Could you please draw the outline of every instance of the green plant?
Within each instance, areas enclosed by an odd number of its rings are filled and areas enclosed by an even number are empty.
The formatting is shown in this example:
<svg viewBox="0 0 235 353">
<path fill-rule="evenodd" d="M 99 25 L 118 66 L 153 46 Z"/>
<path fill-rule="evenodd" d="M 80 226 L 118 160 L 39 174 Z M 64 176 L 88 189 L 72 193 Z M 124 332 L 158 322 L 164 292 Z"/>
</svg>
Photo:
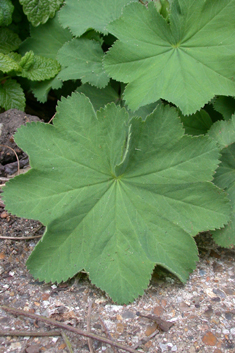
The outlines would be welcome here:
<svg viewBox="0 0 235 353">
<path fill-rule="evenodd" d="M 234 116 L 232 119 L 235 90 L 234 76 L 235 40 L 235 0 L 220 0 L 126 1 L 103 0 L 98 3 L 94 0 L 68 0 L 53 19 L 31 31 L 31 36 L 22 43 L 20 50 L 22 56 L 31 51 L 37 55 L 41 52 L 60 62 L 61 70 L 53 80 L 30 86 L 38 100 L 45 101 L 50 88 L 72 79 L 78 90 L 66 99 L 62 98 L 58 105 L 54 126 L 34 123 L 21 128 L 15 136 L 17 144 L 29 154 L 32 169 L 26 174 L 11 180 L 3 191 L 7 210 L 19 216 L 38 219 L 47 226 L 45 234 L 29 258 L 27 266 L 35 277 L 48 281 L 64 281 L 83 269 L 88 272 L 92 282 L 109 293 L 114 300 L 124 304 L 143 294 L 155 265 L 159 264 L 168 269 L 185 283 L 198 258 L 194 236 L 199 232 L 210 230 L 218 244 L 228 247 L 235 243 L 234 231 L 234 212 L 235 196 L 233 191 L 235 165 L 233 160 L 235 137 Z M 57 35 L 57 40 L 50 53 L 48 44 L 54 42 Z M 218 117 L 226 120 L 213 123 Z"/>
<path fill-rule="evenodd" d="M 20 83 L 16 78 L 25 78 L 33 82 L 47 80 L 53 78 L 60 70 L 60 65 L 56 60 L 39 55 L 35 55 L 32 50 L 26 52 L 23 56 L 16 52 L 21 44 L 20 36 L 17 34 L 20 24 L 16 25 L 12 20 L 14 13 L 14 7 L 10 0 L 2 0 L 0 7 L 0 90 L 0 106 L 6 110 L 12 108 L 17 108 L 24 111 L 25 105 L 25 95 Z M 55 12 L 61 4 L 61 1 L 29 1 L 21 0 L 25 11 L 33 25 L 38 25 L 45 22 L 49 17 L 53 16 Z M 51 6 L 45 7 L 45 3 L 49 4 Z"/>
</svg>

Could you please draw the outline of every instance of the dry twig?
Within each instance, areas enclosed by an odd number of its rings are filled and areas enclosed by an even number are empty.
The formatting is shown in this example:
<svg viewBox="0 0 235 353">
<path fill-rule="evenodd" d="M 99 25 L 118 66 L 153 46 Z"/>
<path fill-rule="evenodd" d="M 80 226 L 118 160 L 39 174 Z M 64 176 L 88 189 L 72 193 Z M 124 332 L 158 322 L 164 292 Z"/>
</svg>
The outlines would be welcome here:
<svg viewBox="0 0 235 353">
<path fill-rule="evenodd" d="M 23 237 L 19 237 L 15 236 L 17 237 L 4 236 L 0 236 L 0 239 L 15 240 L 15 241 L 24 240 L 31 240 L 36 238 L 40 238 L 43 236 L 41 235 L 37 235 L 35 236 L 29 236 Z"/>
<path fill-rule="evenodd" d="M 47 124 L 50 124 L 54 118 L 55 117 L 55 113 L 50 120 L 49 120 Z"/>
<path fill-rule="evenodd" d="M 154 315 L 146 315 L 139 313 L 141 312 L 136 312 L 136 315 L 142 317 L 147 318 L 155 322 L 162 331 L 166 332 L 175 324 L 172 322 L 161 319 L 161 317 Z"/>
<path fill-rule="evenodd" d="M 87 331 L 90 332 L 91 332 L 91 315 L 92 305 L 92 301 L 89 301 L 88 311 L 87 318 Z M 92 339 L 90 338 L 88 338 L 88 348 L 89 346 L 90 353 L 94 353 L 93 347 L 92 344 Z"/>
<path fill-rule="evenodd" d="M 33 319 L 47 323 L 48 325 L 52 325 L 77 334 L 80 335 L 94 339 L 118 348 L 131 353 L 138 353 L 138 351 L 137 351 L 132 348 L 113 341 L 105 337 L 100 336 L 93 333 L 76 328 L 73 327 L 69 325 L 59 322 L 55 320 L 51 319 L 22 310 L 9 307 L 8 307 L 4 305 L 0 307 L 0 309 L 18 316 L 22 315 Z"/>
<path fill-rule="evenodd" d="M 102 325 L 107 337 L 112 340 L 112 337 L 108 330 L 108 329 L 101 317 L 99 317 L 99 319 L 101 323 L 101 325 Z M 112 347 L 114 353 L 118 353 L 115 347 Z"/>
<path fill-rule="evenodd" d="M 69 353 L 73 353 L 73 350 L 70 342 L 67 336 L 64 331 L 61 331 L 61 336 L 62 336 L 67 348 L 68 348 Z"/>
<path fill-rule="evenodd" d="M 61 334 L 61 332 L 59 331 L 47 331 L 43 332 L 37 331 L 28 331 L 10 330 L 0 330 L 0 336 L 21 336 L 25 337 L 29 336 L 36 337 L 41 337 L 56 336 L 60 336 Z"/>
<path fill-rule="evenodd" d="M 15 241 L 24 240 L 30 240 L 38 238 L 40 238 L 43 236 L 41 235 L 32 235 L 34 236 L 18 237 L 2 236 L 0 236 L 0 239 L 15 240 Z M 44 225 L 40 225 L 33 233 L 34 234 L 36 234 L 43 226 Z"/>
<path fill-rule="evenodd" d="M 140 346 L 147 343 L 150 340 L 154 337 L 155 337 L 155 335 L 159 333 L 159 331 L 157 328 L 151 335 L 144 337 L 138 341 L 136 345 L 135 344 L 134 349 L 136 349 Z"/>
</svg>

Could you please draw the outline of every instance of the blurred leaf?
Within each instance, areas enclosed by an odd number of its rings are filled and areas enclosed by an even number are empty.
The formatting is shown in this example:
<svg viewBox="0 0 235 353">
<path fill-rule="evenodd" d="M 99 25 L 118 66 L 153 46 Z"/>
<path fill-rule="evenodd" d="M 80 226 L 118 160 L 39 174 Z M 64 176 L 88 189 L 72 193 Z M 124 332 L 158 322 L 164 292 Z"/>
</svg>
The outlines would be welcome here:
<svg viewBox="0 0 235 353">
<path fill-rule="evenodd" d="M 28 21 L 32 23 L 33 26 L 38 26 L 47 22 L 48 19 L 54 17 L 55 13 L 59 9 L 63 2 L 63 0 L 19 0 L 20 4 L 23 6 L 23 10 L 26 15 L 27 15 Z"/>
<path fill-rule="evenodd" d="M 20 85 L 17 81 L 12 79 L 8 79 L 5 83 L 1 83 L 0 86 L 0 106 L 7 110 L 15 108 L 13 109 L 18 109 L 24 111 L 25 105 L 25 98 L 23 90 Z"/>
</svg>

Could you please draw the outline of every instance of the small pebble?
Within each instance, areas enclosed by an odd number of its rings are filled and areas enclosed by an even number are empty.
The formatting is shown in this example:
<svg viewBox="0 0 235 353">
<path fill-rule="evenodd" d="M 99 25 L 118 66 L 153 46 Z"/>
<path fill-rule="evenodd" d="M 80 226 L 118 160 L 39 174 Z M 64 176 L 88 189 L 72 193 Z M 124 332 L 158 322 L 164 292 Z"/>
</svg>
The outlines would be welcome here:
<svg viewBox="0 0 235 353">
<path fill-rule="evenodd" d="M 235 335 L 235 327 L 230 329 L 230 333 L 233 335 Z"/>
</svg>

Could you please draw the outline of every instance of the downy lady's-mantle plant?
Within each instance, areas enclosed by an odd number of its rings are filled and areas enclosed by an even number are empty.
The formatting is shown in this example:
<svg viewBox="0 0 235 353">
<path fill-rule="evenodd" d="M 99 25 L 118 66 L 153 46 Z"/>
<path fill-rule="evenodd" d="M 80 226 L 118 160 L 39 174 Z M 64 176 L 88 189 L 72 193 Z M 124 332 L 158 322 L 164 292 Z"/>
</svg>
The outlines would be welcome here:
<svg viewBox="0 0 235 353">
<path fill-rule="evenodd" d="M 30 86 L 38 100 L 45 101 L 51 88 L 62 87 L 58 93 L 61 97 L 53 124 L 31 123 L 19 129 L 14 140 L 30 157 L 31 170 L 7 183 L 3 196 L 7 209 L 18 216 L 40 220 L 47 228 L 28 260 L 27 267 L 36 279 L 55 282 L 65 281 L 83 269 L 88 273 L 92 282 L 110 295 L 116 303 L 129 303 L 146 290 L 155 266 L 160 264 L 185 282 L 198 261 L 198 252 L 194 238 L 199 232 L 210 231 L 219 246 L 229 247 L 235 244 L 234 208 L 235 198 L 235 118 L 233 114 L 235 110 L 235 0 L 174 0 L 170 1 L 100 0 L 67 0 L 55 16 L 39 27 L 31 26 L 30 35 L 20 46 L 19 53 L 23 56 L 30 52 L 58 61 L 61 69 L 54 78 Z M 66 82 L 73 87 L 74 92 L 67 93 Z M 42 0 L 38 3 L 50 3 Z"/>
</svg>

